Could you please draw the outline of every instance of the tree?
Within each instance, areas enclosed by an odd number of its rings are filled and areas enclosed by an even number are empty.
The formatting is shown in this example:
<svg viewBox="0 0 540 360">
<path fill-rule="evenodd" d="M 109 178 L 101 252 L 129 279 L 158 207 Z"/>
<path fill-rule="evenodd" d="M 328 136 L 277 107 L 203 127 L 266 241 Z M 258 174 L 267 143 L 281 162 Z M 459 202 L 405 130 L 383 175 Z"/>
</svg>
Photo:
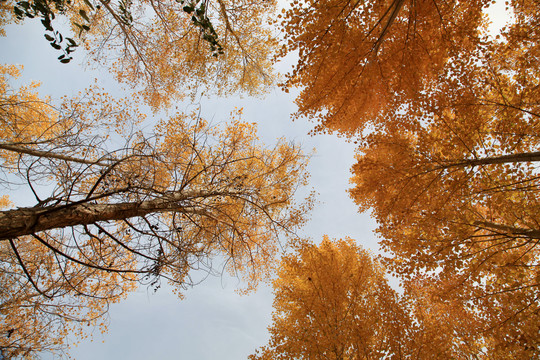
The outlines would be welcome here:
<svg viewBox="0 0 540 360">
<path fill-rule="evenodd" d="M 64 52 L 58 57 L 61 62 L 69 62 L 75 49 L 81 42 L 90 53 L 90 58 L 98 64 L 110 68 L 118 80 L 138 89 L 144 99 L 155 111 L 168 106 L 174 101 L 199 92 L 215 92 L 222 95 L 240 91 L 253 95 L 263 93 L 275 82 L 269 58 L 276 44 L 271 31 L 266 26 L 267 18 L 275 11 L 276 1 L 241 1 L 231 2 L 226 0 L 206 1 L 141 1 L 121 0 L 113 2 L 103 0 L 91 1 L 38 0 L 32 1 L 21 0 L 17 2 L 9 1 L 19 18 L 41 17 L 46 31 L 45 37 L 53 47 Z M 54 15 L 65 15 L 71 21 L 73 34 L 68 37 L 53 28 Z M 0 8 L 8 11 L 9 6 Z"/>
<path fill-rule="evenodd" d="M 296 188 L 306 183 L 305 169 L 307 158 L 298 147 L 281 141 L 273 148 L 264 148 L 257 144 L 254 124 L 242 123 L 234 113 L 232 123 L 214 128 L 196 114 L 178 114 L 167 120 L 159 121 L 152 136 L 130 130 L 134 121 L 142 117 L 128 101 L 115 101 L 98 89 L 92 89 L 75 98 L 64 98 L 60 105 L 54 107 L 48 99 L 40 99 L 31 87 L 11 89 L 5 76 L 18 74 L 16 67 L 2 67 L 1 129 L 0 156 L 4 187 L 24 184 L 35 205 L 0 211 L 0 246 L 1 315 L 0 343 L 4 356 L 32 356 L 40 350 L 62 350 L 64 335 L 84 324 L 99 324 L 110 303 L 118 301 L 141 282 L 159 287 L 160 279 L 167 279 L 179 292 L 190 284 L 190 270 L 196 269 L 210 273 L 228 271 L 245 279 L 249 290 L 268 274 L 285 236 L 294 236 L 294 232 L 305 220 L 304 216 L 311 206 L 311 199 L 298 205 L 293 198 Z"/>
<path fill-rule="evenodd" d="M 353 174 L 351 195 L 363 210 L 371 209 L 380 224 L 378 231 L 382 238 L 382 245 L 393 254 L 388 266 L 408 280 L 418 275 L 430 274 L 441 292 L 448 292 L 465 302 L 472 302 L 483 319 L 483 332 L 493 335 L 495 343 L 489 348 L 496 354 L 516 354 L 516 358 L 538 356 L 538 269 L 540 229 L 538 221 L 539 213 L 538 143 L 539 120 L 537 103 L 534 99 L 538 81 L 528 67 L 509 70 L 506 65 L 519 63 L 524 49 L 519 48 L 515 51 L 506 50 L 503 57 L 489 57 L 485 66 L 469 74 L 472 80 L 457 86 L 442 82 L 441 94 L 435 94 L 434 99 L 442 99 L 442 93 L 446 94 L 445 102 L 425 103 L 424 112 L 430 115 L 414 122 L 414 109 L 403 110 L 400 116 L 413 118 L 400 132 L 380 132 L 367 135 L 359 150 Z"/>
<path fill-rule="evenodd" d="M 489 156 L 493 152 L 502 150 L 496 144 L 485 142 L 469 147 L 471 138 L 479 134 L 464 126 L 457 132 L 439 132 L 436 138 L 434 129 L 419 136 L 371 136 L 369 146 L 353 167 L 355 188 L 350 193 L 363 210 L 371 208 L 380 225 L 377 231 L 382 237 L 381 244 L 392 253 L 387 265 L 406 279 L 411 279 L 418 275 L 431 274 L 439 294 L 446 292 L 466 301 L 472 301 L 484 318 L 482 331 L 498 331 L 504 346 L 519 345 L 525 348 L 538 343 L 538 328 L 531 324 L 538 324 L 538 268 L 539 249 L 537 245 L 540 234 L 538 224 L 538 174 L 534 161 L 539 161 L 538 152 L 518 152 L 529 146 L 536 147 L 535 142 L 523 142 L 514 154 Z M 518 337 L 525 337 L 524 343 L 516 342 Z M 483 152 L 483 157 L 474 157 Z M 507 347 L 503 353 L 510 353 Z"/>
<path fill-rule="evenodd" d="M 275 298 L 274 303 L 273 324 L 268 328 L 271 336 L 268 344 L 249 359 L 359 359 L 386 358 L 397 359 L 406 357 L 406 342 L 411 324 L 405 309 L 401 307 L 398 294 L 388 285 L 383 268 L 367 251 L 356 245 L 352 239 L 331 241 L 325 236 L 319 246 L 307 243 L 298 247 L 296 253 L 290 254 L 284 257 L 278 270 L 278 277 L 273 283 Z"/>
<path fill-rule="evenodd" d="M 284 30 L 289 41 L 282 54 L 298 48 L 301 59 L 284 86 L 303 86 L 297 115 L 314 117 L 321 122 L 315 131 L 336 131 L 355 140 L 360 144 L 353 172 L 351 195 L 363 211 L 371 209 L 380 225 L 378 232 L 389 255 L 388 266 L 407 282 L 426 276 L 437 285 L 429 288 L 439 296 L 447 295 L 465 309 L 476 308 L 471 313 L 482 326 L 478 328 L 490 341 L 488 356 L 497 358 L 509 354 L 517 358 L 538 357 L 538 238 L 538 119 L 539 63 L 538 2 L 508 2 L 515 17 L 495 40 L 485 35 L 482 11 L 489 2 L 371 2 L 366 3 L 329 2 L 323 3 L 299 3 L 285 13 Z"/>
<path fill-rule="evenodd" d="M 318 246 L 305 242 L 296 247 L 296 252 L 283 258 L 273 285 L 275 294 L 273 320 L 269 330 L 271 336 L 268 344 L 257 351 L 249 359 L 383 359 L 495 359 L 504 357 L 486 357 L 486 347 L 492 345 L 489 337 L 478 331 L 482 320 L 475 313 L 474 306 L 463 306 L 462 302 L 454 298 L 436 296 L 429 278 L 418 277 L 413 281 L 407 282 L 401 295 L 392 289 L 387 282 L 385 270 L 378 260 L 373 259 L 370 253 L 358 246 L 352 239 L 334 240 L 325 237 Z"/>
</svg>

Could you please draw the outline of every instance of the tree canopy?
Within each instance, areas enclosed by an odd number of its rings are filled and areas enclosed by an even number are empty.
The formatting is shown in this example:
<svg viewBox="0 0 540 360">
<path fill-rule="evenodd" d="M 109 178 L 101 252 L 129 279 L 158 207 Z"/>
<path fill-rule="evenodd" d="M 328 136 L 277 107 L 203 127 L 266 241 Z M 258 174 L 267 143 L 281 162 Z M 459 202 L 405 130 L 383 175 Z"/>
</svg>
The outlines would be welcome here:
<svg viewBox="0 0 540 360">
<path fill-rule="evenodd" d="M 38 16 L 45 27 L 45 37 L 53 47 L 61 52 L 60 61 L 69 62 L 78 46 L 82 44 L 89 53 L 90 64 L 108 67 L 118 80 L 136 89 L 145 101 L 155 110 L 166 108 L 176 101 L 200 92 L 205 92 L 223 95 L 239 92 L 254 95 L 265 93 L 274 82 L 274 75 L 270 60 L 276 44 L 274 36 L 267 26 L 268 20 L 275 10 L 276 1 L 252 1 L 230 2 L 226 0 L 208 1 L 118 1 L 92 0 L 70 1 L 59 0 L 13 1 L 3 1 L 0 10 L 7 21 L 14 18 L 12 13 L 14 8 L 19 20 Z M 69 18 L 72 25 L 72 32 L 64 35 L 54 28 L 55 15 Z"/>
<path fill-rule="evenodd" d="M 157 122 L 149 134 L 136 129 L 145 116 L 136 106 L 143 101 L 155 111 L 166 109 L 175 101 L 206 92 L 230 94 L 239 90 L 252 95 L 265 92 L 274 82 L 272 55 L 278 43 L 268 23 L 277 5 L 276 1 L 191 1 L 25 0 L 0 2 L 0 25 L 40 16 L 47 41 L 62 53 L 58 60 L 67 63 L 78 44 L 84 45 L 92 63 L 109 68 L 119 81 L 131 85 L 139 95 L 130 100 L 113 98 L 97 87 L 56 103 L 37 94 L 37 84 L 13 88 L 9 79 L 18 76 L 20 67 L 0 65 L 0 183 L 6 190 L 23 185 L 32 197 L 32 204 L 17 204 L 9 195 L 0 196 L 0 334 L 0 348 L 4 357 L 31 357 L 43 350 L 63 350 L 66 333 L 84 336 L 82 324 L 99 325 L 110 304 L 120 300 L 142 282 L 157 287 L 164 278 L 181 292 L 190 282 L 190 270 L 225 270 L 245 278 L 248 289 L 272 275 L 283 237 L 293 241 L 296 252 L 284 255 L 274 280 L 275 300 L 270 342 L 250 359 L 331 359 L 374 358 L 411 359 L 527 359 L 540 357 L 540 247 L 539 161 L 540 5 L 534 0 L 508 1 L 512 18 L 496 37 L 488 33 L 486 11 L 493 1 L 325 0 L 295 0 L 277 17 L 283 40 L 274 61 L 296 53 L 298 61 L 280 86 L 286 91 L 299 87 L 297 118 L 305 117 L 317 123 L 313 133 L 335 132 L 358 145 L 349 194 L 361 210 L 373 212 L 385 257 L 377 260 L 350 239 L 332 241 L 325 237 L 319 246 L 294 237 L 313 205 L 311 197 L 301 204 L 293 200 L 297 188 L 307 184 L 306 157 L 298 147 L 281 140 L 269 149 L 258 142 L 255 125 L 240 121 L 240 110 L 232 114 L 229 123 L 214 127 L 196 113 L 178 113 Z M 71 37 L 65 37 L 53 27 L 54 16 L 65 16 L 72 25 Z M 385 268 L 400 278 L 403 294 L 399 294 L 387 283 Z"/>
<path fill-rule="evenodd" d="M 336 1 L 332 2 L 297 2 L 285 12 L 281 25 L 286 41 L 281 56 L 298 49 L 300 60 L 283 85 L 287 88 L 301 86 L 298 115 L 317 120 L 316 132 L 338 132 L 359 144 L 350 193 L 362 212 L 370 210 L 378 222 L 381 243 L 388 254 L 386 265 L 407 283 L 427 276 L 431 281 L 420 281 L 437 296 L 443 296 L 469 311 L 477 326 L 475 331 L 489 338 L 488 358 L 511 354 L 517 358 L 538 357 L 538 243 L 540 236 L 538 224 L 538 123 L 539 117 L 538 100 L 538 25 L 540 7 L 533 1 L 509 1 L 507 6 L 514 16 L 495 38 L 487 33 L 484 10 L 491 2 L 387 1 L 353 2 Z"/>
<path fill-rule="evenodd" d="M 255 126 L 240 121 L 236 113 L 224 127 L 212 126 L 196 114 L 179 114 L 158 123 L 152 135 L 130 131 L 133 121 L 140 118 L 135 106 L 126 100 L 114 100 L 98 89 L 91 89 L 75 98 L 66 98 L 56 107 L 47 99 L 40 99 L 32 86 L 15 89 L 9 86 L 7 75 L 16 75 L 19 69 L 4 66 L 2 79 L 0 163 L 4 186 L 24 185 L 33 196 L 34 206 L 16 207 L 15 199 L 3 197 L 3 203 L 11 209 L 0 211 L 0 225 L 2 300 L 0 307 L 3 333 L 10 335 L 0 337 L 3 356 L 30 356 L 41 350 L 61 348 L 66 333 L 81 324 L 97 324 L 110 303 L 118 301 L 141 281 L 156 286 L 165 278 L 180 291 L 190 284 L 189 271 L 195 269 L 219 273 L 224 270 L 245 278 L 248 290 L 268 275 L 279 249 L 304 221 L 312 202 L 296 203 L 293 195 L 298 187 L 307 184 L 305 169 L 308 157 L 296 146 L 281 141 L 269 149 L 257 143 Z"/>
<path fill-rule="evenodd" d="M 371 256 L 367 251 L 358 246 L 350 239 L 332 241 L 326 236 L 319 246 L 303 243 L 295 253 L 283 257 L 278 272 L 278 276 L 273 284 L 275 298 L 274 303 L 273 324 L 268 328 L 271 336 L 268 345 L 249 358 L 256 359 L 365 359 L 390 357 L 402 352 L 401 346 L 407 331 L 407 314 L 400 309 L 398 294 L 388 285 L 384 270 Z"/>
<path fill-rule="evenodd" d="M 249 359 L 412 359 L 474 359 L 483 358 L 489 341 L 478 329 L 478 320 L 474 315 L 474 309 L 464 307 L 460 301 L 433 296 L 429 282 L 422 278 L 408 284 L 401 295 L 389 285 L 386 271 L 379 261 L 351 239 L 332 240 L 325 236 L 319 245 L 304 243 L 282 259 L 273 287 L 275 295 L 273 321 L 269 328 L 270 339 L 267 345 L 259 349 Z"/>
<path fill-rule="evenodd" d="M 361 134 L 369 125 L 384 126 L 392 125 L 391 117 L 394 111 L 415 102 L 420 94 L 429 92 L 437 80 L 456 58 L 465 59 L 475 55 L 478 48 L 485 40 L 482 31 L 486 25 L 483 16 L 483 9 L 492 3 L 488 0 L 468 1 L 425 1 L 387 0 L 360 1 L 327 0 L 323 1 L 295 1 L 285 10 L 280 24 L 284 41 L 280 56 L 285 56 L 292 52 L 298 52 L 299 60 L 282 85 L 286 89 L 297 86 L 302 89 L 296 101 L 299 108 L 296 116 L 314 119 L 320 123 L 314 130 L 319 132 L 336 131 L 346 135 Z"/>
</svg>

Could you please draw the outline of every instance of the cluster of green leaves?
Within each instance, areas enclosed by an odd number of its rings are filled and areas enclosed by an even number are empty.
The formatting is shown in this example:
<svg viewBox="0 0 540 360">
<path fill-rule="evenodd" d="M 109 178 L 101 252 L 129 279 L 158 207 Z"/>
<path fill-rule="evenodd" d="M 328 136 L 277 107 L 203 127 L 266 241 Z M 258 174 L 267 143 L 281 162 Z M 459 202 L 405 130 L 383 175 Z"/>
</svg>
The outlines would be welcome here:
<svg viewBox="0 0 540 360">
<path fill-rule="evenodd" d="M 73 21 L 73 25 L 77 27 L 79 30 L 78 37 L 80 38 L 84 32 L 86 32 L 90 31 L 90 22 L 91 22 L 86 10 L 84 9 L 80 9 L 79 8 L 78 13 L 81 17 L 87 23 L 83 24 L 79 24 L 78 22 Z M 95 11 L 96 9 L 99 10 L 101 6 L 97 5 L 95 8 L 89 0 L 84 0 L 85 3 L 88 7 L 90 11 Z"/>
<path fill-rule="evenodd" d="M 192 1 L 188 3 L 184 0 L 177 0 L 180 4 L 184 5 L 182 9 L 185 12 L 192 15 L 191 20 L 195 26 L 199 28 L 202 34 L 202 39 L 206 41 L 210 46 L 212 56 L 217 57 L 220 55 L 224 54 L 224 49 L 218 40 L 218 36 L 210 20 L 207 15 L 207 11 L 205 1 Z"/>
</svg>

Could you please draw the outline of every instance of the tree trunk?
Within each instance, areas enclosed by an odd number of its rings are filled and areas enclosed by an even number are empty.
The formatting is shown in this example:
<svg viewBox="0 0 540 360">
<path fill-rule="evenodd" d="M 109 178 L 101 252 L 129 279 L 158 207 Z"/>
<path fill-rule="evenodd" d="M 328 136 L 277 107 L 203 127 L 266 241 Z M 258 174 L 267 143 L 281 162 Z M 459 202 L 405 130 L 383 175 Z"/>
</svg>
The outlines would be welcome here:
<svg viewBox="0 0 540 360">
<path fill-rule="evenodd" d="M 17 237 L 48 230 L 71 227 L 79 225 L 86 225 L 104 221 L 111 221 L 143 216 L 153 213 L 175 211 L 179 212 L 202 213 L 202 209 L 191 206 L 182 205 L 181 202 L 196 197 L 205 197 L 216 195 L 198 192 L 189 194 L 179 193 L 172 193 L 156 199 L 137 202 L 102 204 L 83 203 L 44 207 L 22 208 L 0 212 L 0 240 L 12 239 Z"/>
<path fill-rule="evenodd" d="M 540 231 L 535 229 L 516 228 L 516 227 L 499 224 L 494 223 L 485 221 L 475 221 L 473 224 L 476 226 L 496 232 L 501 232 L 514 235 L 522 235 L 527 237 L 532 238 L 540 239 Z"/>
<path fill-rule="evenodd" d="M 464 160 L 444 166 L 439 167 L 441 168 L 458 167 L 475 166 L 497 164 L 513 163 L 528 162 L 535 162 L 540 161 L 540 151 L 535 152 L 521 153 L 515 154 L 505 155 L 489 157 L 477 159 Z"/>
<path fill-rule="evenodd" d="M 105 166 L 110 165 L 103 161 L 119 161 L 116 159 L 111 159 L 105 158 L 97 160 L 90 160 L 78 158 L 61 154 L 56 153 L 51 151 L 46 151 L 34 149 L 18 145 L 6 144 L 0 144 L 0 149 L 9 151 L 21 154 L 25 154 L 41 158 L 52 158 L 66 161 L 70 162 L 74 162 L 84 164 Z"/>
</svg>

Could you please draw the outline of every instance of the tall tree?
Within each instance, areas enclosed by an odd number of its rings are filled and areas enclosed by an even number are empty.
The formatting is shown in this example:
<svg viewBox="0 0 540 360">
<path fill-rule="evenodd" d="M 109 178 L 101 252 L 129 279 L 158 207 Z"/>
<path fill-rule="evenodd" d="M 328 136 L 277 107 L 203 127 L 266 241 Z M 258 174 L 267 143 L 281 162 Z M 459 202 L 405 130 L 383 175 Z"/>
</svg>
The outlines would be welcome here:
<svg viewBox="0 0 540 360">
<path fill-rule="evenodd" d="M 124 101 L 115 101 L 98 89 L 90 90 L 75 99 L 65 98 L 59 106 L 53 106 L 47 99 L 40 99 L 31 87 L 16 89 L 9 87 L 5 76 L 17 74 L 16 67 L 2 67 L 0 164 L 3 176 L 2 185 L 8 188 L 23 184 L 33 199 L 33 206 L 10 204 L 11 209 L 0 211 L 0 280 L 2 284 L 0 311 L 2 315 L 0 345 L 5 356 L 29 356 L 40 350 L 62 348 L 64 335 L 78 324 L 97 324 L 110 303 L 117 301 L 141 281 L 158 286 L 160 279 L 166 279 L 180 291 L 190 284 L 189 270 L 228 271 L 245 279 L 249 289 L 266 276 L 285 237 L 292 235 L 303 222 L 312 202 L 297 204 L 293 198 L 296 188 L 306 183 L 306 157 L 296 146 L 280 141 L 273 149 L 257 145 L 255 125 L 241 122 L 235 114 L 231 123 L 220 128 L 211 126 L 196 114 L 180 115 L 159 122 L 152 136 L 130 131 L 134 120 L 141 117 L 133 105 Z"/>
<path fill-rule="evenodd" d="M 354 165 L 351 194 L 362 210 L 371 209 L 379 222 L 382 241 L 392 258 L 388 266 L 408 281 L 427 274 L 437 286 L 439 295 L 446 294 L 466 308 L 474 302 L 482 332 L 490 339 L 489 356 L 500 357 L 506 353 L 519 358 L 538 357 L 538 258 L 538 207 L 539 113 L 539 30 L 540 8 L 536 1 L 509 1 L 508 6 L 514 17 L 495 39 L 486 36 L 483 10 L 490 2 L 387 1 L 351 2 L 325 2 L 297 2 L 288 10 L 282 23 L 287 42 L 281 55 L 299 49 L 300 61 L 283 86 L 301 86 L 298 116 L 312 117 L 320 122 L 317 131 L 335 131 L 359 141 L 358 163 Z"/>
<path fill-rule="evenodd" d="M 353 170 L 351 194 L 362 210 L 372 210 L 379 223 L 382 243 L 391 256 L 389 267 L 410 282 L 419 277 L 428 276 L 435 285 L 431 290 L 466 311 L 474 304 L 475 309 L 471 312 L 489 345 L 488 357 L 500 358 L 507 354 L 519 358 L 538 357 L 538 299 L 540 292 L 538 284 L 538 213 L 539 107 L 539 30 L 540 8 L 536 1 L 511 1 L 507 4 L 514 17 L 495 39 L 486 36 L 483 10 L 490 2 L 396 1 L 358 2 L 297 2 L 288 10 L 282 23 L 287 42 L 281 55 L 299 49 L 300 60 L 283 87 L 301 86 L 298 116 L 308 116 L 320 121 L 316 131 L 336 131 L 359 141 L 358 161 Z"/>
<path fill-rule="evenodd" d="M 297 252 L 284 257 L 278 271 L 278 277 L 273 284 L 275 296 L 274 304 L 273 323 L 269 328 L 271 337 L 268 344 L 249 358 L 253 359 L 339 359 L 406 358 L 406 343 L 411 324 L 406 312 L 401 306 L 398 294 L 388 285 L 383 268 L 371 256 L 367 251 L 358 246 L 350 239 L 332 241 L 325 237 L 319 246 L 307 243 L 297 248 Z"/>
<path fill-rule="evenodd" d="M 446 292 L 466 301 L 472 301 L 484 318 L 482 331 L 499 331 L 501 346 L 522 346 L 531 350 L 538 341 L 538 305 L 538 265 L 540 232 L 538 226 L 538 180 L 537 167 L 531 161 L 538 158 L 538 152 L 526 152 L 503 156 L 456 158 L 452 152 L 460 148 L 454 143 L 445 147 L 443 138 L 402 139 L 393 139 L 380 137 L 359 160 L 355 167 L 353 180 L 356 185 L 351 194 L 362 209 L 371 208 L 380 225 L 378 231 L 382 238 L 381 243 L 392 255 L 389 266 L 408 280 L 420 274 L 433 274 L 432 282 L 438 284 L 438 293 L 442 295 Z"/>
<path fill-rule="evenodd" d="M 401 132 L 375 133 L 366 136 L 359 150 L 352 180 L 355 185 L 350 193 L 362 210 L 372 209 L 380 225 L 379 230 L 383 246 L 393 254 L 389 267 L 408 279 L 424 273 L 432 274 L 439 287 L 461 299 L 474 302 L 484 318 L 484 332 L 496 333 L 501 352 L 524 351 L 519 357 L 536 356 L 538 340 L 538 298 L 540 290 L 538 282 L 539 251 L 538 242 L 540 238 L 538 193 L 540 184 L 538 176 L 539 146 L 539 117 L 534 96 L 537 80 L 531 76 L 516 84 L 522 75 L 486 66 L 485 73 L 477 78 L 484 87 L 454 88 L 448 86 L 441 89 L 447 96 L 446 106 L 438 108 L 434 104 L 422 121 L 403 128 Z M 512 61 L 512 54 L 507 52 L 505 61 Z M 400 116 L 412 116 L 405 109 Z"/>
</svg>

